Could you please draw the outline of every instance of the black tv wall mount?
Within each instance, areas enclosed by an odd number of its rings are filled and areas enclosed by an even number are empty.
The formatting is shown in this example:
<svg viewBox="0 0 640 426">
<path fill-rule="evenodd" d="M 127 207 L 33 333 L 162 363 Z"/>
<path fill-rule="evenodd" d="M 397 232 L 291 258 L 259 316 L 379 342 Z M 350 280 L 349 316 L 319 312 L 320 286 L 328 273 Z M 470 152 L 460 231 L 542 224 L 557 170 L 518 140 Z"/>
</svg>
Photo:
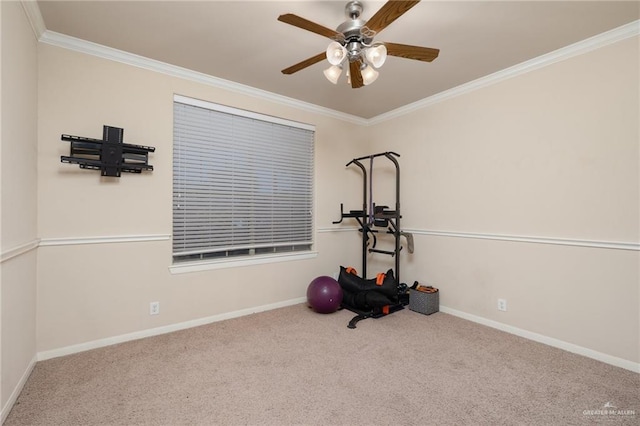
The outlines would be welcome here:
<svg viewBox="0 0 640 426">
<path fill-rule="evenodd" d="M 154 147 L 123 143 L 124 128 L 103 125 L 103 140 L 62 134 L 60 140 L 71 142 L 70 151 L 70 156 L 61 156 L 61 163 L 78 164 L 80 168 L 85 169 L 101 170 L 101 176 L 120 177 L 121 172 L 140 173 L 144 170 L 153 171 L 153 166 L 148 163 L 148 153 L 156 151 Z"/>
</svg>

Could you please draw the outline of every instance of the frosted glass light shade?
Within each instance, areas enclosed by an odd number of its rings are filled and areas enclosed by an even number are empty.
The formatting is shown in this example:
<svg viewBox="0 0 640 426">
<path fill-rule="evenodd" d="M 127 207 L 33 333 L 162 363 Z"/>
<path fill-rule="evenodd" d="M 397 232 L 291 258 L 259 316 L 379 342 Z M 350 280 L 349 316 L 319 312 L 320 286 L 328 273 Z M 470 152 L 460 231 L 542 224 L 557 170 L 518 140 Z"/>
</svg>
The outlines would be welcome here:
<svg viewBox="0 0 640 426">
<path fill-rule="evenodd" d="M 346 49 L 339 43 L 334 41 L 330 43 L 326 51 L 326 57 L 330 64 L 335 65 L 339 65 L 343 61 L 347 54 Z"/>
<path fill-rule="evenodd" d="M 366 49 L 365 56 L 369 64 L 376 68 L 380 68 L 384 63 L 386 59 L 387 55 L 387 50 L 384 44 L 380 44 Z"/>
<path fill-rule="evenodd" d="M 378 78 L 379 74 L 379 72 L 374 69 L 370 66 L 366 66 L 362 71 L 363 83 L 364 85 L 368 85 L 372 83 Z"/>
<path fill-rule="evenodd" d="M 342 72 L 342 70 L 339 66 L 335 65 L 332 65 L 331 67 L 325 70 L 324 69 L 324 74 L 327 79 L 334 84 L 337 84 L 337 82 Z"/>
</svg>

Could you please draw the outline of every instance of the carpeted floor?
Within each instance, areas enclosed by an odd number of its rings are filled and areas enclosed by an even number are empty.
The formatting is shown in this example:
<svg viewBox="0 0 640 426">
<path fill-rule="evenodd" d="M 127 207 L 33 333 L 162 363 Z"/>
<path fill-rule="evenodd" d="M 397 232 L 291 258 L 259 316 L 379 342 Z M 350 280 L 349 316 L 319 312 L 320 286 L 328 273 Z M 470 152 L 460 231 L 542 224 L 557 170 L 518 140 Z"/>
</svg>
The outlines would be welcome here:
<svg viewBox="0 0 640 426">
<path fill-rule="evenodd" d="M 38 363 L 4 425 L 242 425 L 515 425 L 640 424 L 640 375 L 635 373 L 534 342 L 442 313 L 425 316 L 406 309 L 384 318 L 362 320 L 354 331 L 345 327 L 354 314 L 345 310 L 327 315 L 316 314 L 302 304 Z"/>
</svg>

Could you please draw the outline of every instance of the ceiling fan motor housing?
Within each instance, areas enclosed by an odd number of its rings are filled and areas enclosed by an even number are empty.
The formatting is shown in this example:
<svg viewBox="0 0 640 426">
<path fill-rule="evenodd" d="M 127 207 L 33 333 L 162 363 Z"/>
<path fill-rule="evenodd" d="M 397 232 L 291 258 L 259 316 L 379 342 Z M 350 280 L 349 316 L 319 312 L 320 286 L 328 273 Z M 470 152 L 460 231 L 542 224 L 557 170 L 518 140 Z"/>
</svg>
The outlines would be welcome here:
<svg viewBox="0 0 640 426">
<path fill-rule="evenodd" d="M 361 2 L 357 1 L 349 1 L 345 7 L 345 14 L 348 19 L 337 27 L 336 31 L 342 33 L 344 40 L 338 40 L 347 50 L 350 61 L 356 61 L 361 55 L 363 46 L 369 46 L 373 40 L 372 34 L 368 34 L 362 31 L 366 24 L 366 20 L 358 19 L 363 10 L 363 6 Z"/>
</svg>

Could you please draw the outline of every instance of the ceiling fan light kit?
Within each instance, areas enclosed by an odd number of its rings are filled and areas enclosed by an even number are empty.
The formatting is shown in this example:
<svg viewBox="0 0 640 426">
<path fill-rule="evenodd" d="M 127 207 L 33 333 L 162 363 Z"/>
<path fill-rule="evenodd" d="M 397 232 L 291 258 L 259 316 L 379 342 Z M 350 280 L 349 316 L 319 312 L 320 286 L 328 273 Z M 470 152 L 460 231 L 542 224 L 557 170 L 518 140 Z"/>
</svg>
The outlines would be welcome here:
<svg viewBox="0 0 640 426">
<path fill-rule="evenodd" d="M 337 84 L 342 68 L 342 64 L 347 61 L 352 62 L 359 61 L 364 85 L 368 85 L 374 82 L 380 73 L 373 68 L 379 68 L 384 64 L 387 54 L 387 48 L 382 44 L 378 44 L 367 48 L 363 43 L 353 42 L 349 43 L 349 50 L 335 40 L 329 44 L 326 53 L 327 59 L 332 66 L 324 71 L 324 74 L 331 83 Z"/>
<path fill-rule="evenodd" d="M 384 64 L 388 55 L 429 62 L 433 61 L 440 54 L 438 49 L 392 43 L 374 42 L 374 38 L 377 34 L 419 2 L 420 1 L 402 1 L 390 0 L 367 21 L 359 19 L 363 9 L 362 3 L 358 1 L 349 1 L 345 7 L 346 21 L 339 25 L 335 31 L 296 15 L 290 14 L 279 15 L 278 20 L 332 39 L 325 52 L 316 55 L 281 71 L 285 74 L 292 74 L 325 59 L 332 65 L 324 71 L 324 75 L 332 83 L 336 85 L 344 68 L 347 68 L 347 82 L 353 88 L 359 88 L 373 83 L 380 76 L 377 70 Z"/>
<path fill-rule="evenodd" d="M 368 48 L 365 51 L 365 55 L 367 62 L 371 65 L 376 68 L 380 68 L 385 62 L 387 57 L 387 50 L 384 44 L 381 43 Z"/>
<path fill-rule="evenodd" d="M 378 77 L 380 73 L 371 66 L 368 65 L 361 69 L 362 79 L 363 77 L 363 83 L 365 86 L 370 84 L 374 82 Z"/>
<path fill-rule="evenodd" d="M 326 51 L 326 56 L 329 63 L 335 66 L 341 64 L 347 56 L 347 52 L 346 48 L 339 43 L 335 41 L 330 43 Z"/>
<path fill-rule="evenodd" d="M 324 70 L 324 74 L 327 79 L 332 83 L 337 84 L 339 78 L 342 72 L 342 67 L 337 65 L 333 65 L 327 69 Z"/>
</svg>

